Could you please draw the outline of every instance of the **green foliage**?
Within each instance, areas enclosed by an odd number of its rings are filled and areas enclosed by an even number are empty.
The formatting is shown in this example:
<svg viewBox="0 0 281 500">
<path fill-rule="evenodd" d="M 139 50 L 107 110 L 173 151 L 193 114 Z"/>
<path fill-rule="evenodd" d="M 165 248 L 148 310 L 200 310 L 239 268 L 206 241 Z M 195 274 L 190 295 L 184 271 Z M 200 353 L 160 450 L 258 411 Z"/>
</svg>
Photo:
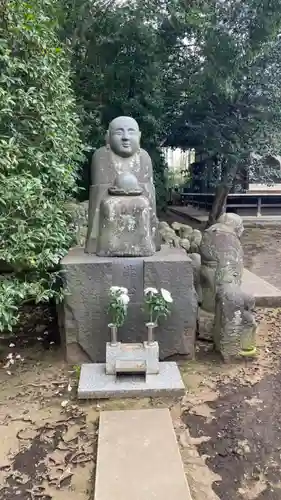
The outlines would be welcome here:
<svg viewBox="0 0 281 500">
<path fill-rule="evenodd" d="M 156 204 L 158 210 L 165 210 L 166 206 L 167 194 L 167 181 L 166 177 L 167 165 L 164 156 L 162 152 L 158 147 L 154 146 L 151 150 L 147 149 L 151 157 L 153 166 L 154 174 L 154 181 L 156 193 Z"/>
<path fill-rule="evenodd" d="M 261 2 L 257 0 L 229 0 L 228 2 L 212 1 L 196 3 L 192 13 L 183 0 L 178 2 L 178 9 L 175 16 L 182 31 L 186 34 L 185 42 L 192 50 L 194 61 L 194 73 L 189 77 L 186 100 L 182 103 L 180 120 L 174 122 L 168 143 L 186 148 L 191 146 L 212 156 L 218 155 L 222 166 L 224 182 L 231 186 L 238 166 L 246 163 L 250 169 L 249 157 L 251 152 L 262 154 L 274 153 L 278 154 L 280 147 L 281 117 L 280 109 L 281 85 L 280 75 L 281 65 L 281 44 L 279 35 L 281 27 L 281 1 Z M 200 12 L 200 16 L 196 16 L 196 10 Z"/>
<path fill-rule="evenodd" d="M 109 315 L 111 324 L 117 327 L 121 327 L 124 323 L 127 315 L 127 311 L 129 302 L 128 290 L 124 287 L 112 286 L 109 293 L 108 315 Z"/>
<path fill-rule="evenodd" d="M 161 316 L 165 318 L 171 313 L 170 307 L 173 301 L 170 293 L 168 290 L 162 289 L 159 291 L 155 288 L 149 287 L 144 290 L 144 299 L 145 309 L 147 310 L 149 318 L 149 323 L 158 325 L 157 324 Z"/>
<path fill-rule="evenodd" d="M 79 382 L 81 371 L 81 365 L 74 365 L 73 367 L 75 375 L 75 377 Z"/>
<path fill-rule="evenodd" d="M 66 203 L 76 189 L 77 171 L 77 161 L 81 160 L 82 147 L 78 131 L 78 118 L 75 112 L 75 103 L 70 85 L 70 74 L 67 60 L 56 36 L 55 15 L 56 3 L 51 0 L 34 0 L 30 3 L 14 0 L 7 0 L 3 6 L 0 29 L 0 54 L 1 68 L 0 83 L 0 267 L 8 266 L 13 275 L 2 276 L 0 287 L 0 330 L 9 329 L 15 324 L 18 304 L 28 300 L 43 301 L 53 297 L 60 299 L 61 293 L 56 281 L 57 275 L 51 270 L 57 270 L 60 259 L 67 251 L 73 240 L 72 211 Z"/>
<path fill-rule="evenodd" d="M 281 38 L 281 0 L 262 2 L 258 0 L 136 0 L 130 3 L 111 0 L 33 0 L 29 3 L 18 0 L 7 0 L 1 4 L 0 39 L 0 270 L 4 267 L 12 271 L 12 275 L 3 275 L 0 284 L 0 329 L 11 328 L 16 321 L 18 305 L 27 300 L 48 300 L 52 297 L 61 298 L 57 272 L 59 262 L 73 241 L 75 229 L 72 198 L 78 184 L 87 187 L 90 156 L 94 149 L 104 144 L 104 136 L 109 120 L 121 114 L 133 115 L 138 121 L 142 132 L 142 144 L 152 157 L 156 187 L 158 208 L 164 208 L 166 201 L 166 165 L 160 148 L 164 145 L 194 149 L 216 158 L 216 167 L 224 184 L 218 211 L 238 169 L 257 171 L 269 182 L 278 171 L 265 162 L 249 161 L 252 152 L 262 157 L 280 154 L 281 122 Z M 82 148 L 78 132 L 80 124 L 89 155 L 82 181 L 78 180 L 77 165 L 81 160 Z M 75 102 L 71 84 L 77 97 Z"/>
<path fill-rule="evenodd" d="M 63 0 L 63 9 L 70 14 L 64 18 L 60 37 L 71 47 L 72 58 L 73 80 L 83 126 L 83 136 L 86 143 L 92 148 L 96 148 L 104 144 L 104 136 L 109 122 L 118 115 L 130 115 L 136 118 L 142 132 L 142 145 L 152 157 L 156 184 L 157 206 L 162 209 L 166 202 L 164 170 L 166 166 L 160 151 L 161 143 L 168 133 L 172 112 L 177 106 L 176 93 L 181 91 L 177 87 L 170 68 L 171 46 L 174 40 L 164 36 L 162 24 L 165 2 L 139 1 L 128 3 L 77 0 L 73 3 L 68 0 Z M 88 179 L 84 174 L 84 186 Z M 87 163 L 85 170 L 89 168 Z"/>
</svg>

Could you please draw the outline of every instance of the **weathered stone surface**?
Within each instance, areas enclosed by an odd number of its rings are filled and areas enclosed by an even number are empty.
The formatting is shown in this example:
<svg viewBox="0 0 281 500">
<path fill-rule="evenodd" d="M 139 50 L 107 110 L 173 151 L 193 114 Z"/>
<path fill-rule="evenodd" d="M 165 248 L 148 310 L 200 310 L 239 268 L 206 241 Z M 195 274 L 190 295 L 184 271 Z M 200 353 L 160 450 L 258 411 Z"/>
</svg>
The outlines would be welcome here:
<svg viewBox="0 0 281 500">
<path fill-rule="evenodd" d="M 93 156 L 91 170 L 91 182 L 89 200 L 89 210 L 87 239 L 85 248 L 85 252 L 90 253 L 96 253 L 98 235 L 100 227 L 100 207 L 103 200 L 108 195 L 108 190 L 116 184 L 116 179 L 121 178 L 123 174 L 133 174 L 137 180 L 139 188 L 143 191 L 143 195 L 147 198 L 150 208 L 150 219 L 151 231 L 157 251 L 159 248 L 158 225 L 158 220 L 156 214 L 156 204 L 155 189 L 153 181 L 153 172 L 151 159 L 147 152 L 140 148 L 140 133 L 138 125 L 136 121 L 129 117 L 119 117 L 110 123 L 108 133 L 107 142 L 107 146 L 101 148 L 96 151 Z"/>
<path fill-rule="evenodd" d="M 124 377 L 116 377 L 116 375 L 108 375 L 105 371 L 105 364 L 101 363 L 89 363 L 82 365 L 78 388 L 78 399 L 106 399 L 111 398 L 144 397 L 155 397 L 176 396 L 180 397 L 184 395 L 185 391 L 184 385 L 176 362 L 161 362 L 159 365 L 159 374 L 150 374 L 140 376 L 136 374 Z"/>
<path fill-rule="evenodd" d="M 205 336 L 209 328 L 216 347 L 221 353 L 225 360 L 238 355 L 243 345 L 248 347 L 251 342 L 251 347 L 255 347 L 255 337 L 256 325 L 253 312 L 254 304 L 254 297 L 247 294 L 242 290 L 243 262 L 243 252 L 240 240 L 243 230 L 243 223 L 241 218 L 236 214 L 227 213 L 222 216 L 217 223 L 204 231 L 200 248 L 201 259 L 200 280 L 202 295 L 202 300 L 200 304 L 202 310 L 198 320 L 198 333 L 199 337 Z M 204 311 L 210 315 L 209 323 L 204 316 Z M 212 313 L 214 313 L 214 325 L 211 329 Z"/>
<path fill-rule="evenodd" d="M 171 225 L 172 229 L 178 234 L 176 235 L 180 235 L 181 225 L 181 224 L 177 222 L 173 222 Z"/>
<path fill-rule="evenodd" d="M 193 273 L 192 262 L 186 254 L 183 249 L 163 247 L 162 251 L 153 257 L 146 259 L 145 263 L 144 288 L 156 286 L 156 288 L 166 288 L 171 292 L 174 302 L 171 308 L 171 315 L 167 318 L 159 321 L 159 327 L 155 332 L 156 339 L 159 343 L 160 347 L 160 355 L 161 359 L 170 356 L 173 351 L 176 353 L 194 355 L 194 344 L 198 303 L 193 280 Z"/>
<path fill-rule="evenodd" d="M 201 231 L 194 229 L 190 237 L 190 240 L 191 244 L 196 245 L 198 247 L 200 246 L 202 239 L 202 235 Z"/>
<path fill-rule="evenodd" d="M 192 262 L 194 280 L 194 284 L 197 295 L 199 305 L 202 301 L 202 294 L 200 278 L 201 261 L 201 257 L 199 253 L 190 253 L 189 256 Z"/>
<path fill-rule="evenodd" d="M 150 204 L 147 198 L 143 196 L 108 196 L 101 202 L 100 211 L 100 226 L 97 244 L 97 255 L 102 256 L 122 256 L 126 257 L 133 256 L 148 256 L 153 255 L 156 251 L 155 242 L 151 230 Z"/>
<path fill-rule="evenodd" d="M 226 362 L 233 357 L 239 356 L 242 349 L 250 349 L 255 347 L 255 337 L 257 326 L 254 316 L 254 310 L 255 302 L 254 297 L 243 292 L 240 286 L 233 282 L 232 283 L 224 284 L 218 287 L 216 295 L 215 321 L 213 331 L 213 336 L 216 349 L 221 353 Z"/>
<path fill-rule="evenodd" d="M 138 181 L 136 176 L 130 172 L 122 172 L 116 176 L 115 184 L 113 189 L 120 191 L 124 193 L 134 193 L 138 192 L 142 193 L 142 191 L 139 186 Z"/>
<path fill-rule="evenodd" d="M 116 363 L 119 362 L 125 363 L 129 362 L 131 368 L 127 371 L 134 372 L 140 372 L 148 374 L 155 374 L 159 373 L 159 346 L 157 342 L 150 343 L 146 342 L 139 344 L 134 343 L 126 344 L 119 342 L 116 344 L 107 343 L 106 348 L 106 374 L 116 375 Z"/>
<path fill-rule="evenodd" d="M 95 491 L 95 500 L 191 500 L 191 497 L 170 413 L 168 409 L 152 409 L 148 410 L 140 410 L 103 412 L 100 418 Z"/>
<path fill-rule="evenodd" d="M 235 232 L 239 239 L 242 235 L 244 230 L 243 221 L 242 217 L 237 214 L 228 212 L 223 214 L 219 217 L 218 222 L 231 227 Z"/>
<path fill-rule="evenodd" d="M 215 306 L 216 285 L 225 282 L 229 282 L 233 281 L 240 285 L 242 280 L 243 266 L 243 250 L 239 239 L 232 226 L 218 223 L 204 231 L 200 247 L 201 261 L 201 268 L 200 275 L 202 294 L 202 308 L 207 311 L 214 312 Z"/>
<path fill-rule="evenodd" d="M 172 247 L 179 248 L 181 247 L 184 248 L 181 244 L 181 239 L 173 229 L 169 226 L 161 226 L 159 230 L 159 234 L 162 242 L 165 244 L 167 244 Z M 185 248 L 186 247 L 189 242 L 185 244 Z"/>
<path fill-rule="evenodd" d="M 160 221 L 159 224 L 159 229 L 168 228 L 170 228 L 169 224 L 165 221 Z"/>
<path fill-rule="evenodd" d="M 187 253 L 190 249 L 190 241 L 186 238 L 182 239 L 180 239 L 179 243 L 181 247 L 185 249 L 185 250 Z"/>
<path fill-rule="evenodd" d="M 180 234 L 181 238 L 188 238 L 192 235 L 193 231 L 193 228 L 190 226 L 185 224 L 181 224 Z"/>
<path fill-rule="evenodd" d="M 147 331 L 145 325 L 147 318 L 143 310 L 143 289 L 150 286 L 166 288 L 170 291 L 174 299 L 171 316 L 164 320 L 159 322 L 159 326 L 155 331 L 155 340 L 159 341 L 160 360 L 177 353 L 194 356 L 194 349 L 197 309 L 197 299 L 193 281 L 193 270 L 191 261 L 183 249 L 176 249 L 163 246 L 161 251 L 150 257 L 140 258 L 103 257 L 85 253 L 79 248 L 72 249 L 62 261 L 62 268 L 69 293 L 65 298 L 63 315 L 64 319 L 63 336 L 67 358 L 69 345 L 78 344 L 85 352 L 93 362 L 104 362 L 106 342 L 110 340 L 110 333 L 108 327 L 108 318 L 106 313 L 109 288 L 113 285 L 124 286 L 129 289 L 130 299 L 130 305 L 125 325 L 118 332 L 118 340 L 125 342 L 142 342 L 147 339 Z"/>
<path fill-rule="evenodd" d="M 198 315 L 198 337 L 200 340 L 213 341 L 213 337 L 214 331 L 213 333 L 215 315 L 211 312 L 204 311 L 203 309 L 199 308 Z"/>
</svg>

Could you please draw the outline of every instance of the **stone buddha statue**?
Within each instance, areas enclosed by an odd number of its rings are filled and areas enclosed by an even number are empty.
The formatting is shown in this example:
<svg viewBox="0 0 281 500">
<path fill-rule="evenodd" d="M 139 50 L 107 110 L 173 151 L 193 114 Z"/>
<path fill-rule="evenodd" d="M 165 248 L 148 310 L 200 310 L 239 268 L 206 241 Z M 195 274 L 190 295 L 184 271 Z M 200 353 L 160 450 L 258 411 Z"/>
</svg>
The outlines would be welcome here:
<svg viewBox="0 0 281 500">
<path fill-rule="evenodd" d="M 96 253 L 101 256 L 145 256 L 152 255 L 159 249 L 158 238 L 158 222 L 156 214 L 156 202 L 151 158 L 146 151 L 140 148 L 140 140 L 141 134 L 137 122 L 131 117 L 121 116 L 113 120 L 109 126 L 106 139 L 107 144 L 96 151 L 93 156 L 91 168 L 91 182 L 89 202 L 88 229 L 85 252 L 90 253 Z"/>
</svg>

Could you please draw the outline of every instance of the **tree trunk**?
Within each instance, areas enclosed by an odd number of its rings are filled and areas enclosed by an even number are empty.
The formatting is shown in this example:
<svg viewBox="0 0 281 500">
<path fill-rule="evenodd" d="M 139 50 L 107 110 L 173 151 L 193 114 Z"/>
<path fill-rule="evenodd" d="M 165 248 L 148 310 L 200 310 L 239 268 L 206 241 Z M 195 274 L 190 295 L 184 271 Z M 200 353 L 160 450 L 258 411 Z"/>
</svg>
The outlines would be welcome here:
<svg viewBox="0 0 281 500">
<path fill-rule="evenodd" d="M 209 214 L 209 218 L 206 227 L 207 228 L 216 223 L 219 217 L 222 215 L 225 203 L 230 190 L 230 186 L 228 186 L 222 183 L 218 185 L 216 189 L 215 196 L 211 210 Z"/>
<path fill-rule="evenodd" d="M 217 186 L 213 203 L 206 226 L 207 228 L 216 223 L 218 219 L 222 214 L 224 210 L 224 207 L 226 203 L 227 197 L 231 188 L 238 169 L 238 163 L 233 163 L 231 167 L 225 174 L 223 179 L 221 183 Z"/>
</svg>

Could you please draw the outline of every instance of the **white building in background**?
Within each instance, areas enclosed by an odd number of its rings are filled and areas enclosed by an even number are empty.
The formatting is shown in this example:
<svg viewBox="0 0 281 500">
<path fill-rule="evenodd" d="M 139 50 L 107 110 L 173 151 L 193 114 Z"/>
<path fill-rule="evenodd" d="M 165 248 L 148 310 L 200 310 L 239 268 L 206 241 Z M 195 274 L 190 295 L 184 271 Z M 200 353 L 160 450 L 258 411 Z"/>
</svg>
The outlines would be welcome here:
<svg viewBox="0 0 281 500">
<path fill-rule="evenodd" d="M 195 152 L 192 150 L 188 150 L 184 151 L 178 148 L 176 149 L 167 148 L 163 148 L 163 152 L 168 166 L 168 169 L 174 171 L 188 171 L 190 164 L 194 162 L 195 158 Z"/>
</svg>

